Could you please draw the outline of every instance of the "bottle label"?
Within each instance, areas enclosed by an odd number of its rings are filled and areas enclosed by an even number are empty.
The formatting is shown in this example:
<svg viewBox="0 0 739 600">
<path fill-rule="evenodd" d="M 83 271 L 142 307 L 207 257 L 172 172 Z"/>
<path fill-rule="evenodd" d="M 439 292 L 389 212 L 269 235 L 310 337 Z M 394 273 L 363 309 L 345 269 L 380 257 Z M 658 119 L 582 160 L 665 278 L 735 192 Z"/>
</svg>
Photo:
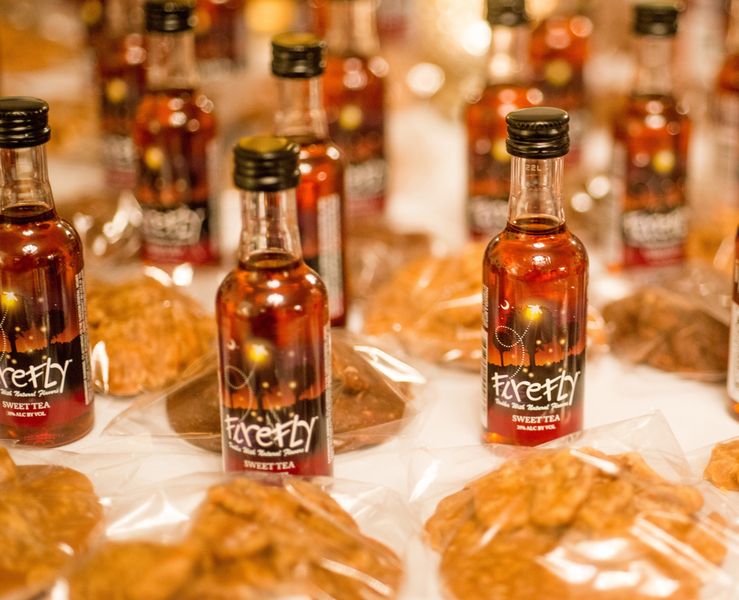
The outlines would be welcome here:
<svg viewBox="0 0 739 600">
<path fill-rule="evenodd" d="M 145 258 L 156 262 L 203 262 L 210 254 L 209 237 L 210 221 L 207 202 L 200 205 L 182 205 L 170 208 L 142 205 L 142 233 L 145 241 L 143 250 Z M 196 257 L 202 257 L 200 261 L 196 261 Z"/>
<path fill-rule="evenodd" d="M 673 123 L 669 123 L 662 132 L 657 132 L 651 144 L 643 147 L 641 138 L 617 144 L 617 149 L 614 159 L 614 200 L 619 212 L 615 222 L 620 244 L 621 256 L 616 260 L 626 266 L 664 266 L 681 262 L 684 258 L 688 229 L 688 218 L 684 193 L 685 173 L 685 159 L 680 149 L 684 134 L 669 134 Z M 674 127 L 681 131 L 685 124 L 675 123 Z"/>
<path fill-rule="evenodd" d="M 688 232 L 688 224 L 687 211 L 683 206 L 662 212 L 657 212 L 645 210 L 627 211 L 622 215 L 622 236 L 624 247 L 624 262 L 628 265 L 650 265 L 669 264 L 682 260 L 684 256 L 685 242 Z"/>
<path fill-rule="evenodd" d="M 338 194 L 332 194 L 320 198 L 318 202 L 318 242 L 319 246 L 318 271 L 325 283 L 328 293 L 330 318 L 335 319 L 344 316 L 344 285 L 342 255 L 341 217 L 341 202 Z"/>
<path fill-rule="evenodd" d="M 88 323 L 86 299 L 84 275 L 82 270 L 75 277 L 75 292 L 79 331 L 80 335 L 81 356 L 82 372 L 85 395 L 85 404 L 90 405 L 94 398 L 94 387 L 91 369 L 90 350 L 88 332 Z"/>
<path fill-rule="evenodd" d="M 489 320 L 489 291 L 487 285 L 483 284 L 482 295 L 482 341 L 481 364 L 482 392 L 481 419 L 481 423 L 484 430 L 488 430 L 489 426 L 488 419 L 488 380 L 489 376 L 488 367 L 488 337 L 487 324 Z"/>
<path fill-rule="evenodd" d="M 254 470 L 309 475 L 327 474 L 326 465 L 331 465 L 332 445 L 330 382 L 330 354 L 322 356 L 316 355 L 330 350 L 330 330 L 326 327 L 323 331 L 324 339 L 315 344 L 279 346 L 264 339 L 252 339 L 244 349 L 229 341 L 222 376 L 223 403 L 221 411 L 225 470 Z"/>
<path fill-rule="evenodd" d="M 0 294 L 0 423 L 11 428 L 36 428 L 40 430 L 57 427 L 78 418 L 88 411 L 93 398 L 86 324 L 86 311 L 83 276 L 82 272 L 77 273 L 68 285 L 53 269 L 36 269 L 30 277 L 25 274 L 19 277 L 17 288 L 4 287 Z"/>
<path fill-rule="evenodd" d="M 216 165 L 217 147 L 208 130 L 195 127 L 195 131 L 176 128 L 169 123 L 166 127 L 162 126 L 153 137 L 149 131 L 138 133 L 145 139 L 139 143 L 139 171 L 136 195 L 142 210 L 142 258 L 146 261 L 163 264 L 192 263 L 197 265 L 211 263 L 218 258 L 217 237 L 217 219 L 214 211 L 217 207 L 217 175 Z M 184 96 L 177 101 L 192 102 Z"/>
<path fill-rule="evenodd" d="M 739 194 L 739 94 L 719 93 L 716 98 L 716 117 L 717 129 L 716 133 L 717 153 L 716 157 L 718 174 L 721 179 L 723 189 L 719 189 L 729 205 L 737 205 Z"/>
<path fill-rule="evenodd" d="M 349 163 L 346 170 L 346 179 L 348 210 L 353 217 L 362 216 L 376 216 L 382 213 L 384 206 L 386 179 L 386 164 L 384 158 L 377 157 L 360 162 Z"/>
<path fill-rule="evenodd" d="M 327 445 L 328 461 L 329 465 L 333 465 L 334 457 L 333 432 L 333 399 L 330 393 L 332 386 L 332 363 L 331 328 L 328 322 L 324 328 L 324 347 L 325 367 L 324 388 L 329 395 L 325 407 L 325 422 Z"/>
<path fill-rule="evenodd" d="M 179 206 L 171 209 L 167 209 L 144 207 L 143 212 L 143 232 L 148 243 L 169 246 L 189 246 L 197 244 L 200 239 L 207 216 L 207 211 L 205 207 L 195 208 L 188 206 Z"/>
<path fill-rule="evenodd" d="M 488 196 L 478 195 L 468 199 L 468 222 L 470 234 L 474 237 L 478 238 L 489 237 L 497 234 L 505 228 L 507 221 L 509 207 L 507 198 L 497 198 Z"/>
<path fill-rule="evenodd" d="M 584 326 L 560 322 L 564 307 L 547 304 L 544 300 L 515 305 L 504 299 L 496 307 L 488 306 L 486 320 L 487 355 L 486 376 L 483 388 L 486 392 L 487 414 L 482 421 L 487 428 L 504 438 L 532 443 L 539 443 L 558 436 L 558 432 L 580 430 L 582 415 L 583 377 L 585 358 Z"/>
</svg>

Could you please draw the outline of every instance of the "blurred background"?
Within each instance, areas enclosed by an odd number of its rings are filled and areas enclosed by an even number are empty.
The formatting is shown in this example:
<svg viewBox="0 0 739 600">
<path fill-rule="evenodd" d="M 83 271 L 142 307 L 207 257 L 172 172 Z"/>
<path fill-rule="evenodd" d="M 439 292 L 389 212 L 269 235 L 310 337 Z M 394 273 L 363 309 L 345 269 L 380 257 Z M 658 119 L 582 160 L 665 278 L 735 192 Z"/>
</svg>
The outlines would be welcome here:
<svg viewBox="0 0 739 600">
<path fill-rule="evenodd" d="M 484 17 L 483 0 L 378 0 L 376 6 L 381 58 L 386 66 L 386 149 L 389 166 L 387 220 L 398 226 L 426 231 L 447 248 L 461 245 L 467 238 L 464 219 L 466 167 L 463 109 L 483 87 L 492 31 Z M 0 92 L 4 95 L 36 95 L 50 101 L 53 132 L 50 148 L 52 184 L 60 205 L 79 215 L 74 225 L 85 228 L 84 215 L 120 211 L 120 198 L 109 202 L 111 150 L 103 145 L 106 130 L 101 105 L 126 97 L 126 77 L 140 77 L 145 51 L 140 26 L 140 8 L 134 0 L 0 0 Z M 569 100 L 586 113 L 580 158 L 567 167 L 568 216 L 575 229 L 592 244 L 597 245 L 604 201 L 610 193 L 611 125 L 630 88 L 635 68 L 630 30 L 632 3 L 626 0 L 529 0 L 527 8 L 532 20 L 532 61 L 544 60 L 542 86 L 573 79 L 580 87 Z M 327 32 L 327 0 L 198 0 L 196 38 L 202 86 L 217 106 L 221 159 L 224 250 L 235 247 L 237 232 L 229 216 L 236 207 L 235 193 L 230 188 L 230 147 L 240 135 L 271 130 L 277 92 L 269 70 L 271 35 L 288 30 Z M 691 219 L 689 254 L 709 261 L 727 271 L 733 260 L 733 239 L 739 200 L 725 195 L 712 170 L 719 159 L 712 108 L 719 71 L 726 57 L 730 11 L 729 0 L 686 0 L 682 3 L 675 58 L 675 94 L 693 119 L 687 189 Z M 135 74 L 111 73 L 126 68 Z"/>
</svg>

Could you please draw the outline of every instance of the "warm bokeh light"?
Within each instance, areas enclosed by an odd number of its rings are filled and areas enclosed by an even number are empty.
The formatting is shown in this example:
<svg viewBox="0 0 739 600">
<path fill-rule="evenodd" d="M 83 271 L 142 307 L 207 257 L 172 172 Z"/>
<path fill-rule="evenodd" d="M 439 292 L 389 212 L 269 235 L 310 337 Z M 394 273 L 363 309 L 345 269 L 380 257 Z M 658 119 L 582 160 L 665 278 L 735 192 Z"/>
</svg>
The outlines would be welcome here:
<svg viewBox="0 0 739 600">
<path fill-rule="evenodd" d="M 250 361 L 255 364 L 263 364 L 267 362 L 270 357 L 270 353 L 268 349 L 265 345 L 261 344 L 249 344 L 247 347 L 247 356 Z"/>
<path fill-rule="evenodd" d="M 542 309 L 540 305 L 528 305 L 525 310 L 525 315 L 528 320 L 533 321 L 537 320 L 541 317 L 543 313 Z"/>
<path fill-rule="evenodd" d="M 10 291 L 11 292 L 3 292 L 0 302 L 4 308 L 9 309 L 13 307 L 17 304 L 18 300 L 17 296 L 14 292 Z"/>
</svg>

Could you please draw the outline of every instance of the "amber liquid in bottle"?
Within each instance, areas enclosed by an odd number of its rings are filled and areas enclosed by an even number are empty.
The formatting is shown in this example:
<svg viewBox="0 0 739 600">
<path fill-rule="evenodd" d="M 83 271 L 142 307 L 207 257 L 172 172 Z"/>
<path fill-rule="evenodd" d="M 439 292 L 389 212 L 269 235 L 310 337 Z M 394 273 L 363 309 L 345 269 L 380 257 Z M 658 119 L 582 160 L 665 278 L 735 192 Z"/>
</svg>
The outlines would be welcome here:
<svg viewBox="0 0 739 600">
<path fill-rule="evenodd" d="M 324 81 L 324 103 L 327 113 L 330 137 L 344 153 L 347 162 L 346 171 L 347 212 L 350 219 L 381 216 L 385 208 L 386 170 L 384 133 L 385 121 L 384 109 L 385 87 L 384 77 L 387 73 L 387 63 L 375 53 L 378 46 L 373 3 L 369 0 L 330 0 L 330 17 L 327 37 L 328 51 Z"/>
<path fill-rule="evenodd" d="M 145 88 L 146 76 L 144 64 L 146 56 L 142 34 L 136 31 L 137 23 L 132 20 L 131 2 L 116 0 L 106 5 L 106 20 L 105 35 L 101 37 L 95 49 L 96 61 L 96 72 L 103 143 L 103 163 L 105 168 L 107 184 L 116 189 L 133 189 L 136 181 L 136 154 L 132 137 L 135 114 Z"/>
<path fill-rule="evenodd" d="M 614 168 L 615 231 L 612 232 L 617 239 L 613 250 L 613 263 L 627 267 L 644 266 L 665 266 L 679 263 L 684 260 L 688 228 L 685 189 L 690 124 L 688 118 L 679 108 L 669 89 L 669 38 L 641 39 L 642 64 L 635 92 L 629 96 L 623 113 L 616 119 L 614 127 Z"/>
<path fill-rule="evenodd" d="M 513 110 L 540 104 L 542 97 L 541 92 L 527 84 L 528 25 L 524 24 L 514 27 L 493 25 L 492 49 L 488 70 L 489 81 L 478 100 L 467 107 L 465 113 L 465 124 L 467 135 L 468 176 L 467 217 L 468 232 L 473 239 L 488 239 L 505 228 L 508 212 L 508 196 L 510 189 L 510 156 L 506 150 L 506 115 Z"/>
<path fill-rule="evenodd" d="M 714 118 L 716 125 L 716 139 L 718 146 L 717 159 L 720 182 L 719 192 L 725 204 L 733 209 L 739 207 L 739 0 L 733 0 L 727 43 L 727 54 L 720 69 L 714 101 Z"/>
<path fill-rule="evenodd" d="M 246 35 L 245 0 L 200 0 L 196 6 L 197 17 L 196 34 L 196 53 L 199 69 L 204 78 L 243 69 L 246 65 Z"/>
<path fill-rule="evenodd" d="M 301 259 L 295 212 L 295 190 L 275 192 L 243 192 L 245 230 L 239 265 L 223 281 L 217 294 L 216 309 L 219 334 L 224 470 L 284 472 L 299 475 L 331 475 L 333 458 L 330 390 L 330 335 L 327 293 L 321 280 Z"/>
<path fill-rule="evenodd" d="M 506 228 L 488 245 L 483 262 L 483 441 L 524 445 L 535 445 L 581 430 L 583 423 L 583 394 L 585 361 L 588 259 L 583 244 L 566 228 L 561 200 L 563 158 L 541 160 L 513 157 L 510 216 Z"/>
<path fill-rule="evenodd" d="M 0 360 L 0 438 L 35 446 L 56 446 L 75 441 L 93 428 L 93 394 L 88 347 L 82 249 L 79 238 L 72 226 L 59 218 L 55 212 L 46 174 L 46 165 L 43 146 L 13 150 L 0 147 L 0 187 L 4 193 L 0 212 Z"/>
<path fill-rule="evenodd" d="M 325 111 L 322 105 L 320 78 L 278 78 L 280 105 L 276 115 L 276 134 L 289 138 L 300 146 L 299 156 L 301 177 L 297 189 L 298 221 L 304 261 L 321 276 L 329 294 L 329 307 L 332 327 L 345 325 L 348 301 L 345 253 L 345 174 L 343 156 L 339 149 L 328 137 Z"/>
<path fill-rule="evenodd" d="M 301 180 L 297 188 L 298 206 L 298 220 L 305 263 L 320 274 L 328 290 L 331 326 L 341 326 L 345 324 L 347 311 L 346 266 L 343 255 L 345 240 L 342 214 L 343 210 L 343 169 L 340 152 L 334 144 L 329 141 L 295 139 L 301 145 Z"/>
<path fill-rule="evenodd" d="M 738 226 L 735 241 L 735 258 L 733 279 L 732 302 L 730 330 L 730 337 L 729 360 L 727 376 L 727 390 L 730 401 L 730 409 L 731 413 L 734 417 L 739 419 L 739 228 Z"/>
<path fill-rule="evenodd" d="M 572 14 L 560 13 L 553 14 L 537 25 L 532 33 L 530 52 L 535 84 L 543 92 L 544 104 L 557 107 L 567 111 L 570 116 L 571 148 L 566 160 L 569 165 L 579 162 L 584 123 L 584 112 L 586 105 L 586 93 L 584 81 L 584 71 L 589 55 L 590 40 L 593 29 L 593 23 L 586 15 L 577 13 L 573 8 Z"/>
<path fill-rule="evenodd" d="M 187 31 L 174 34 L 149 34 L 149 57 L 148 88 L 139 106 L 135 120 L 134 139 L 138 155 L 138 180 L 135 192 L 143 213 L 142 234 L 142 259 L 157 264 L 174 264 L 188 262 L 197 265 L 213 263 L 218 260 L 216 237 L 217 223 L 215 212 L 215 121 L 212 102 L 195 88 L 196 79 L 192 32 Z"/>
</svg>

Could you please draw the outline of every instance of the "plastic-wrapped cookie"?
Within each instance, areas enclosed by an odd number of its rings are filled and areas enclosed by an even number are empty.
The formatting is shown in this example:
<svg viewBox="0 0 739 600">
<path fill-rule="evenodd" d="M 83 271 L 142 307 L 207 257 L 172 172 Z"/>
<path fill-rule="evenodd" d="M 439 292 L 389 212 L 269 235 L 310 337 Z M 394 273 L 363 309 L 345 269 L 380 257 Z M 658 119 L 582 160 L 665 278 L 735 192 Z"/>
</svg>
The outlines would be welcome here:
<svg viewBox="0 0 739 600">
<path fill-rule="evenodd" d="M 86 550 L 102 520 L 102 507 L 89 479 L 78 471 L 57 465 L 15 465 L 6 449 L 0 448 L 0 596 L 21 590 L 29 592 L 42 590 L 76 555 Z"/>
<path fill-rule="evenodd" d="M 704 478 L 717 487 L 724 490 L 733 491 L 739 491 L 739 439 L 734 439 L 729 441 L 717 444 L 712 450 L 710 460 L 704 471 Z"/>
<path fill-rule="evenodd" d="M 92 351 L 93 372 L 97 390 L 116 396 L 132 396 L 147 391 L 160 390 L 176 381 L 191 364 L 211 350 L 215 337 L 215 326 L 212 318 L 206 315 L 197 302 L 172 286 L 166 286 L 148 276 L 120 284 L 113 284 L 97 281 L 89 284 L 87 296 L 90 344 Z"/>
</svg>

